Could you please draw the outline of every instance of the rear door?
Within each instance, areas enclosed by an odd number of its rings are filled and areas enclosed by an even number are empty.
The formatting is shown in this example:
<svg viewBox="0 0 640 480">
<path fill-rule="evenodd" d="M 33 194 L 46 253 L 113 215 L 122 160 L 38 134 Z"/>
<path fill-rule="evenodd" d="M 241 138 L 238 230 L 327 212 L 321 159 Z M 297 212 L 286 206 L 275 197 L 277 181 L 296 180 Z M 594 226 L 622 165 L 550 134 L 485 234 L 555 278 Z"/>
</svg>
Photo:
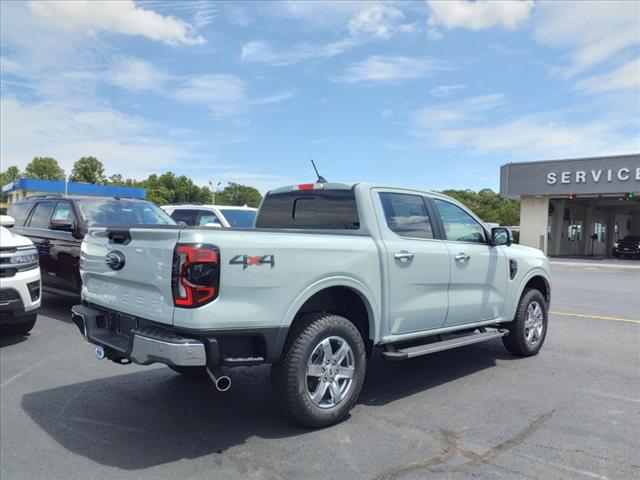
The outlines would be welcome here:
<svg viewBox="0 0 640 480">
<path fill-rule="evenodd" d="M 85 301 L 132 315 L 172 325 L 174 308 L 171 282 L 173 253 L 180 234 L 180 227 L 171 225 L 161 226 L 155 225 L 147 227 L 125 227 L 91 228 L 86 236 L 82 245 L 81 268 L 83 285 L 82 294 Z"/>
<path fill-rule="evenodd" d="M 442 240 L 435 239 L 434 226 L 428 202 L 422 195 L 381 189 L 375 189 L 374 194 L 374 204 L 379 205 L 378 214 L 381 233 L 384 245 L 388 272 L 387 288 L 389 297 L 388 306 L 389 329 L 391 334 L 403 334 L 442 327 L 446 317 L 448 306 L 449 270 L 449 253 Z"/>
<path fill-rule="evenodd" d="M 42 281 L 43 285 L 56 286 L 56 275 L 55 260 L 51 256 L 53 244 L 50 238 L 50 233 L 49 226 L 52 213 L 55 206 L 55 202 L 50 200 L 46 200 L 37 202 L 28 219 L 25 225 L 27 231 L 27 235 L 38 249 Z"/>
<path fill-rule="evenodd" d="M 433 199 L 445 234 L 445 244 L 449 251 L 451 270 L 449 297 L 449 308 L 445 326 L 451 326 L 498 318 L 503 309 L 507 280 L 507 260 L 501 248 L 491 246 L 485 229 L 471 214 L 453 203 L 440 199 Z"/>
</svg>

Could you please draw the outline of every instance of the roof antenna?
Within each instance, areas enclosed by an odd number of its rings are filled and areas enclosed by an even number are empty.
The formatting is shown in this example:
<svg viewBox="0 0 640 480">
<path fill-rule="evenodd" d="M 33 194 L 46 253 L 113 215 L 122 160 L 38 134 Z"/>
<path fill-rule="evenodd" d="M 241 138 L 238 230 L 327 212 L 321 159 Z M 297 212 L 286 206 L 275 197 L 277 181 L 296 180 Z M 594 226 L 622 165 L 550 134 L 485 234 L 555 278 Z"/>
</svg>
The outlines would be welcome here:
<svg viewBox="0 0 640 480">
<path fill-rule="evenodd" d="M 323 183 L 321 184 L 327 183 L 327 181 L 324 177 L 320 175 L 316 167 L 315 163 L 313 159 L 310 160 L 317 176 L 317 178 L 316 182 L 319 183 Z"/>
</svg>

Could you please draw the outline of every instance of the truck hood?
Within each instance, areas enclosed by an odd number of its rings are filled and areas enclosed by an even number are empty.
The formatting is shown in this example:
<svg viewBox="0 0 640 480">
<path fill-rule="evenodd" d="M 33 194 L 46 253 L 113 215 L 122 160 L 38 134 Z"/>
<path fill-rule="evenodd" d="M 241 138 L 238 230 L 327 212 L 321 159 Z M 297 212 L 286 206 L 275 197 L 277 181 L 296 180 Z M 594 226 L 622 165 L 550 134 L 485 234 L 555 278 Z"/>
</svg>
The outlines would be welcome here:
<svg viewBox="0 0 640 480">
<path fill-rule="evenodd" d="M 16 234 L 12 232 L 8 229 L 4 227 L 0 227 L 0 245 L 4 248 L 12 248 L 24 246 L 29 246 L 33 245 L 31 240 L 23 236 Z"/>
<path fill-rule="evenodd" d="M 512 244 L 512 245 L 504 247 L 506 252 L 508 253 L 514 254 L 519 257 L 525 257 L 541 259 L 547 259 L 547 256 L 539 249 L 518 244 Z"/>
</svg>

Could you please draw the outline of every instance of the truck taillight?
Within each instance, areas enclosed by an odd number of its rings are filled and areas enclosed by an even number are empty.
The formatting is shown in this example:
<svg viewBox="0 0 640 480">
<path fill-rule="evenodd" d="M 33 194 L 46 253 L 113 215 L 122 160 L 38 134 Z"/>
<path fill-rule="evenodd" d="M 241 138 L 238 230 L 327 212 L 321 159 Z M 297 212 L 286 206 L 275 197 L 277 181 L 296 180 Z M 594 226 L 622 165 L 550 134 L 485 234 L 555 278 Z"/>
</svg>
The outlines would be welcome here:
<svg viewBox="0 0 640 480">
<path fill-rule="evenodd" d="M 196 244 L 178 244 L 174 250 L 172 274 L 172 288 L 174 305 L 179 307 L 190 308 L 201 306 L 217 298 L 219 289 L 220 265 L 219 248 L 210 245 Z"/>
</svg>

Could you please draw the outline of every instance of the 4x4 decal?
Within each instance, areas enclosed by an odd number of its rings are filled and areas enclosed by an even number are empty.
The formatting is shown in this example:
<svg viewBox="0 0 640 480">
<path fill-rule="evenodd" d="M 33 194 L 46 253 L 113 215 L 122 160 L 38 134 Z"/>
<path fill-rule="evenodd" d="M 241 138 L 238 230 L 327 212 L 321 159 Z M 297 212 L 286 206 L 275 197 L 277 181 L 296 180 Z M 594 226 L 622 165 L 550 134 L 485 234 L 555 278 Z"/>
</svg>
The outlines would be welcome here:
<svg viewBox="0 0 640 480">
<path fill-rule="evenodd" d="M 242 265 L 244 270 L 251 265 L 260 266 L 266 264 L 270 265 L 273 269 L 275 266 L 275 256 L 273 255 L 252 256 L 246 255 L 236 255 L 230 260 L 229 264 L 234 265 Z"/>
</svg>

